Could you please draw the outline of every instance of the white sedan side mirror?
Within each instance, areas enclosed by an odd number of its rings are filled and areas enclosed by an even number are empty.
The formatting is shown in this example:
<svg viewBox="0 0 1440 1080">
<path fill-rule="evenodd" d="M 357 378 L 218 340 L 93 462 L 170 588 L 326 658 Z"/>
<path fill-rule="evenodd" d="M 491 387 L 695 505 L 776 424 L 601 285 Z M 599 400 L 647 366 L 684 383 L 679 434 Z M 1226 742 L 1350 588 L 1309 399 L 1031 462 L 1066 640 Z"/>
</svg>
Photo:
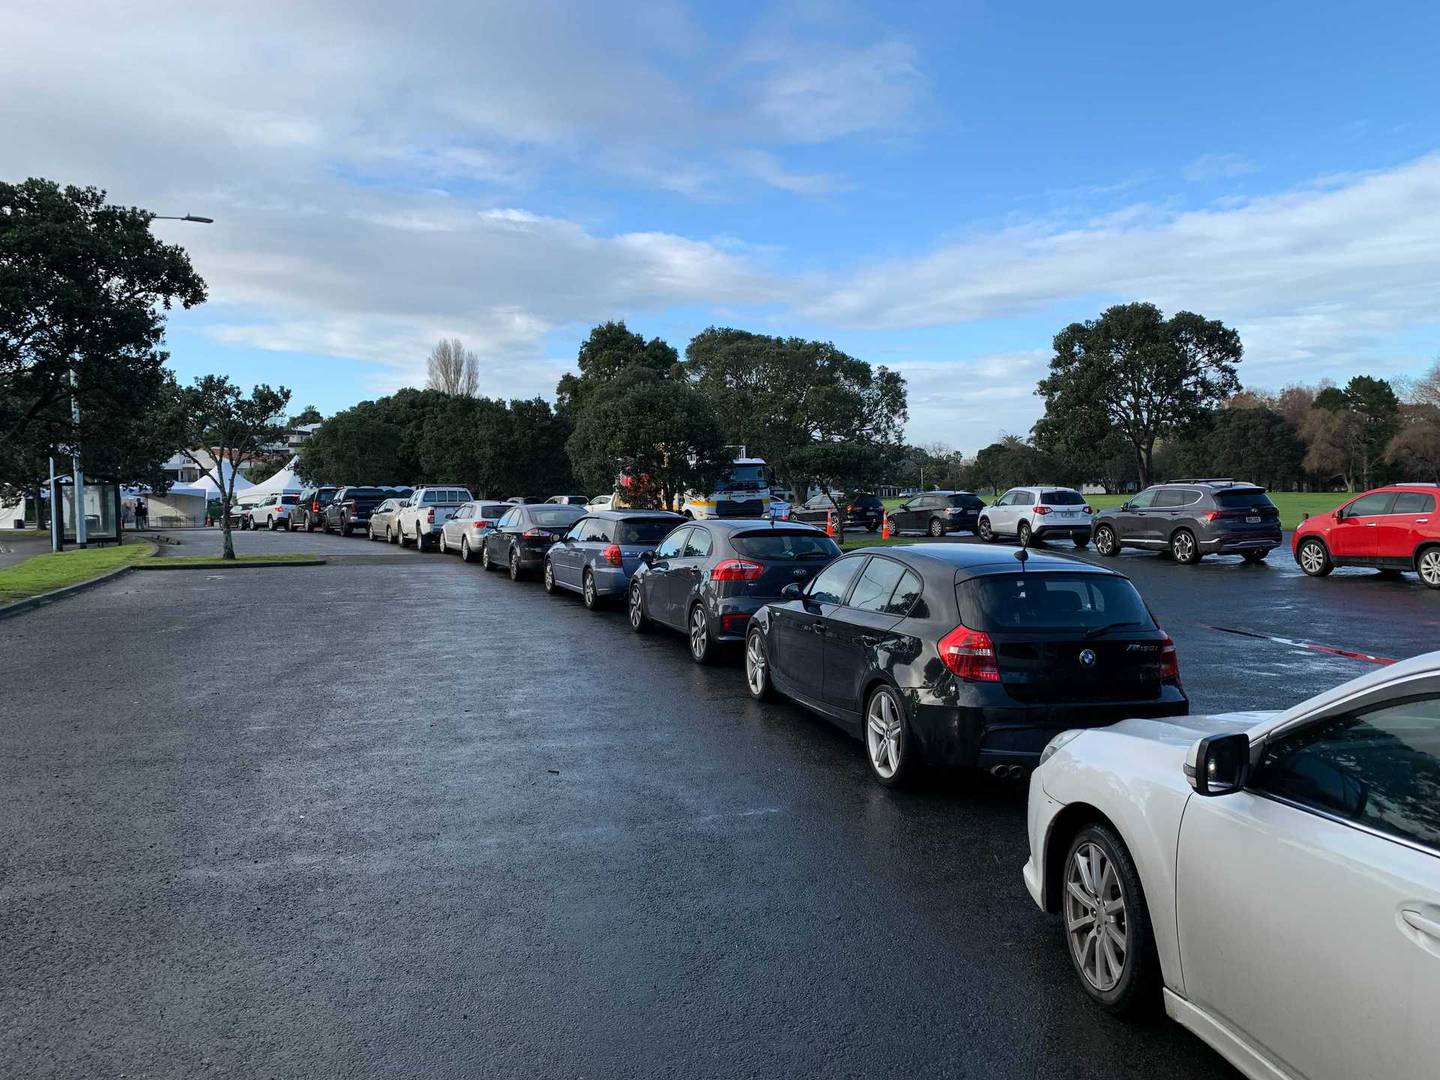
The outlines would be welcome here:
<svg viewBox="0 0 1440 1080">
<path fill-rule="evenodd" d="M 1244 733 L 1205 736 L 1190 747 L 1184 767 L 1186 778 L 1198 795 L 1215 796 L 1228 794 L 1241 790 L 1249 778 L 1250 744 L 1248 735 Z"/>
</svg>

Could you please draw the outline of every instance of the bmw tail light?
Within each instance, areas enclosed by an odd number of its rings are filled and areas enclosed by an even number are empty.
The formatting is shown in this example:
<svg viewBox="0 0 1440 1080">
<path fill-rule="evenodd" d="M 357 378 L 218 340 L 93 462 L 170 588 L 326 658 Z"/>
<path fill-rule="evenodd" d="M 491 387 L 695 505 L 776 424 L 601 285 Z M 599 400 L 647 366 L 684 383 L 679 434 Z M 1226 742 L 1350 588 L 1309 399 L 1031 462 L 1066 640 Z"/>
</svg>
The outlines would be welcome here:
<svg viewBox="0 0 1440 1080">
<path fill-rule="evenodd" d="M 1038 505 L 1034 507 L 1034 513 L 1038 515 L 1045 515 L 1051 512 L 1051 508 L 1046 505 Z"/>
<path fill-rule="evenodd" d="M 1171 683 L 1178 683 L 1180 679 L 1178 656 L 1173 640 L 1166 634 L 1163 639 L 1161 646 L 1160 659 L 1160 674 L 1162 682 Z"/>
<path fill-rule="evenodd" d="M 712 569 L 710 575 L 712 581 L 753 581 L 758 579 L 764 574 L 764 565 L 750 561 L 739 559 L 727 559 L 717 563 Z"/>
<path fill-rule="evenodd" d="M 622 553 L 619 545 L 612 543 L 605 548 L 602 554 L 604 559 L 609 565 L 618 567 L 622 565 Z"/>
<path fill-rule="evenodd" d="M 953 674 L 968 681 L 999 682 L 1000 676 L 994 643 L 987 633 L 969 628 L 962 624 L 941 638 L 937 646 L 941 660 Z"/>
</svg>

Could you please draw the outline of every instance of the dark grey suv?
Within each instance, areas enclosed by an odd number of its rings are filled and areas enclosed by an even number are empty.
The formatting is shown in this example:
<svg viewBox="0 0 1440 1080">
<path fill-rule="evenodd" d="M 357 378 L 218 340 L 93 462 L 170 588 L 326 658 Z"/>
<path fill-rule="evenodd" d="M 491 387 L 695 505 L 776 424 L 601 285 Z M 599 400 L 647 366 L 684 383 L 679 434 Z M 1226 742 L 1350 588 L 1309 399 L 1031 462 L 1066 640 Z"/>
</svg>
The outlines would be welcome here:
<svg viewBox="0 0 1440 1080">
<path fill-rule="evenodd" d="M 1283 541 L 1279 513 L 1262 487 L 1226 478 L 1177 480 L 1149 487 L 1121 507 L 1105 509 L 1096 516 L 1092 537 L 1098 553 L 1109 557 L 1130 546 L 1170 553 L 1179 564 L 1194 564 L 1207 554 L 1235 554 L 1254 564 L 1260 562 Z"/>
</svg>

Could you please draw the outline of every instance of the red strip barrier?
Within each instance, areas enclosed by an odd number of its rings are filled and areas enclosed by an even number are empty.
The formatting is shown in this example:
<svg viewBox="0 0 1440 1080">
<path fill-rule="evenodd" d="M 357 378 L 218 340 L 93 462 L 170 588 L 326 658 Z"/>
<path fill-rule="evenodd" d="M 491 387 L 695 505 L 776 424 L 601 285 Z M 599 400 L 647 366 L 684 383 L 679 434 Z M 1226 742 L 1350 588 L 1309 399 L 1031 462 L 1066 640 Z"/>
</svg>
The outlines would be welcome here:
<svg viewBox="0 0 1440 1080">
<path fill-rule="evenodd" d="M 1207 628 L 1220 632 L 1256 639 L 1269 641 L 1292 647 L 1379 665 L 1389 665 L 1395 663 L 1395 659 L 1332 646 L 1269 635 L 1241 629 L 1202 624 Z"/>
</svg>

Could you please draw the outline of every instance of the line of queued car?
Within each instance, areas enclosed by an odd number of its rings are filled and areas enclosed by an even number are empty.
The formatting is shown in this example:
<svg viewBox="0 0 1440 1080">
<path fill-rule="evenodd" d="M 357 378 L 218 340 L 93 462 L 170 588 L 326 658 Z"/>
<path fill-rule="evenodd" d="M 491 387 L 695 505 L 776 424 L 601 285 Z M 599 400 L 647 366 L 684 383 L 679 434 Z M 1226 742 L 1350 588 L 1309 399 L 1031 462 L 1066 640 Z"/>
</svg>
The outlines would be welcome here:
<svg viewBox="0 0 1440 1080">
<path fill-rule="evenodd" d="M 875 781 L 898 786 L 926 765 L 981 768 L 1006 778 L 1029 774 L 1025 884 L 1039 908 L 1059 916 L 1067 954 L 1083 991 L 1106 1010 L 1126 1015 L 1164 1010 L 1252 1078 L 1413 1080 L 1436 1075 L 1440 1035 L 1429 1014 L 1440 997 L 1440 651 L 1388 666 L 1281 712 L 1190 716 L 1174 645 L 1129 579 L 1111 569 L 1029 546 L 1058 536 L 1109 555 L 1128 545 L 1169 551 L 1181 563 L 1218 551 L 1254 558 L 1279 544 L 1278 514 L 1253 484 L 1183 481 L 1150 489 L 1115 512 L 1094 513 L 1055 487 L 1014 489 L 974 514 L 974 530 L 988 540 L 1014 535 L 1021 547 L 921 542 L 843 552 L 822 527 L 802 520 L 691 520 L 667 511 L 602 509 L 575 497 L 495 502 L 448 485 L 378 502 L 366 523 L 369 537 L 456 553 L 517 580 L 538 572 L 548 593 L 574 592 L 591 611 L 619 605 L 633 632 L 669 629 L 684 634 L 690 659 L 702 665 L 738 648 L 747 690 L 755 700 L 792 699 L 856 737 Z M 1336 530 L 1359 531 L 1378 510 L 1415 512 L 1436 488 L 1396 484 L 1382 504 L 1363 495 L 1298 532 L 1294 547 L 1303 569 L 1307 543 L 1324 542 L 1332 566 L 1355 550 L 1333 542 Z M 945 532 L 955 531 L 949 509 L 971 510 L 948 494 L 910 507 L 902 526 L 929 535 L 938 511 Z M 1173 543 L 1175 529 L 1193 530 L 1194 549 Z M 1424 538 L 1412 564 L 1424 571 Z"/>
</svg>

